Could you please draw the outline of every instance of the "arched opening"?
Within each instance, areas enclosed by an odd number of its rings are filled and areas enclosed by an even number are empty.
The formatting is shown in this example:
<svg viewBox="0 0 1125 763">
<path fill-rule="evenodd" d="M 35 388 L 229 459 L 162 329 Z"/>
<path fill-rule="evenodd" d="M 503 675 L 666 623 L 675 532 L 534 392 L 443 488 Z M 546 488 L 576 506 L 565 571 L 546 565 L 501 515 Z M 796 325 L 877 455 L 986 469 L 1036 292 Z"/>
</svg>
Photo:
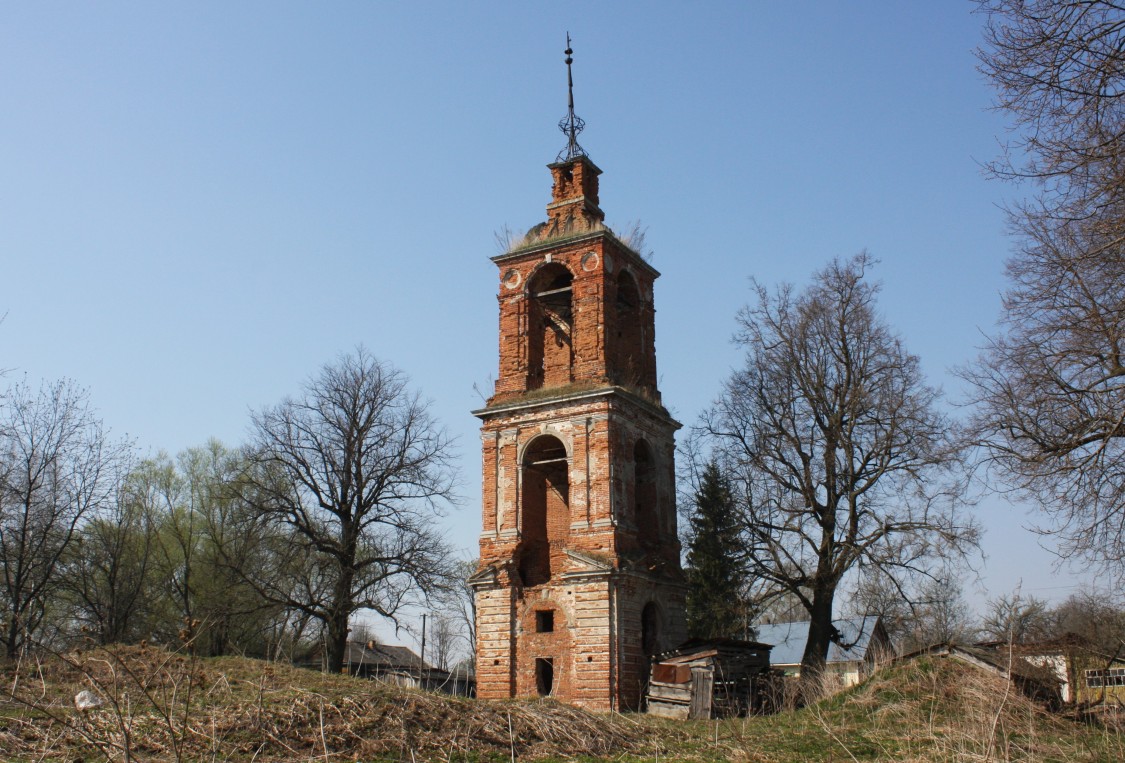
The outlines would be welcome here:
<svg viewBox="0 0 1125 763">
<path fill-rule="evenodd" d="M 572 380 L 573 346 L 572 274 L 562 265 L 555 263 L 544 266 L 538 271 L 529 284 L 528 337 L 528 389 L 565 385 Z"/>
<path fill-rule="evenodd" d="M 550 696 L 554 689 L 554 662 L 553 658 L 536 658 L 535 663 L 536 685 L 536 691 L 539 696 Z"/>
<path fill-rule="evenodd" d="M 643 336 L 640 293 L 635 280 L 629 272 L 622 270 L 616 280 L 615 316 L 616 362 L 615 375 L 619 383 L 631 386 L 641 385 L 643 378 Z"/>
<path fill-rule="evenodd" d="M 660 650 L 661 631 L 659 610 L 655 602 L 650 601 L 644 606 L 641 615 L 642 648 L 645 655 L 650 658 L 657 654 Z"/>
<path fill-rule="evenodd" d="M 660 518 L 657 506 L 655 479 L 655 465 L 652 449 L 644 439 L 638 439 L 634 447 L 633 460 L 633 517 L 638 529 L 638 536 L 643 545 L 652 544 L 659 538 L 660 532 L 659 522 Z"/>
<path fill-rule="evenodd" d="M 518 571 L 525 586 L 540 585 L 550 580 L 552 573 L 552 549 L 559 550 L 569 531 L 570 520 L 569 503 L 568 463 L 565 445 L 553 436 L 542 436 L 533 441 L 525 451 L 522 463 L 521 512 L 521 539 L 518 557 Z"/>
</svg>

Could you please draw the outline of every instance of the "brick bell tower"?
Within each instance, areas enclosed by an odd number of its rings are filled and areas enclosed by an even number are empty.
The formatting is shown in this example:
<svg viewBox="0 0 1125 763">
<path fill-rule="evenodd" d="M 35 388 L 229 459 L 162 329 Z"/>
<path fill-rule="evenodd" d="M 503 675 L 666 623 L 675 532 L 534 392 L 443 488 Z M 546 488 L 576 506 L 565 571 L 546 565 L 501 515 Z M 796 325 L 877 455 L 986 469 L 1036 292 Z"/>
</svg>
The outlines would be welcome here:
<svg viewBox="0 0 1125 763">
<path fill-rule="evenodd" d="M 571 94 L 568 115 L 560 123 L 569 143 L 550 168 L 553 186 L 546 221 L 532 228 L 522 242 L 493 259 L 499 269 L 499 372 L 493 397 L 476 414 L 482 421 L 483 482 L 480 568 L 470 581 L 476 592 L 477 690 L 480 698 L 548 696 L 600 711 L 639 708 L 651 656 L 684 640 L 684 586 L 675 508 L 674 433 L 680 426 L 662 406 L 656 382 L 653 288 L 658 272 L 604 225 L 598 194 L 599 170 L 575 141 L 584 123 L 574 115 L 569 38 L 566 59 Z"/>
</svg>

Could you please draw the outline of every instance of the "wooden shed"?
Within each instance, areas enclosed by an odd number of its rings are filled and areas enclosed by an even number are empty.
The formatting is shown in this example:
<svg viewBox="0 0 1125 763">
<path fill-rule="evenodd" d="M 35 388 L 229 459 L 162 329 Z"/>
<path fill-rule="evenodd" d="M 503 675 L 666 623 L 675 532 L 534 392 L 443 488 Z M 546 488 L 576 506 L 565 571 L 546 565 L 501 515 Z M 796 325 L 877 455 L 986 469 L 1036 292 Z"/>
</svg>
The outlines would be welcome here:
<svg viewBox="0 0 1125 763">
<path fill-rule="evenodd" d="M 657 656 L 652 666 L 647 696 L 647 709 L 650 714 L 679 719 L 706 719 L 741 715 L 761 709 L 765 675 L 769 672 L 771 645 L 725 638 L 711 639 L 692 639 L 675 649 Z"/>
</svg>

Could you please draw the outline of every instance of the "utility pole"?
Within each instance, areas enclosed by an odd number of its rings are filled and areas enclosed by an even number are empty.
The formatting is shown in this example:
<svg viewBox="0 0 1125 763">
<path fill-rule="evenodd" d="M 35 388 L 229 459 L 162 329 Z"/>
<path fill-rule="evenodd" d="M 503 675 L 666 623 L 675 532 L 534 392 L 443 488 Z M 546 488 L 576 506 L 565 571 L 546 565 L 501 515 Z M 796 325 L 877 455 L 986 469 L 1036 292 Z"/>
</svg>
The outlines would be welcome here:
<svg viewBox="0 0 1125 763">
<path fill-rule="evenodd" d="M 422 617 L 421 650 L 419 672 L 419 676 L 421 688 L 426 689 L 425 670 L 425 656 L 426 634 L 426 621 L 427 615 L 423 612 Z"/>
</svg>

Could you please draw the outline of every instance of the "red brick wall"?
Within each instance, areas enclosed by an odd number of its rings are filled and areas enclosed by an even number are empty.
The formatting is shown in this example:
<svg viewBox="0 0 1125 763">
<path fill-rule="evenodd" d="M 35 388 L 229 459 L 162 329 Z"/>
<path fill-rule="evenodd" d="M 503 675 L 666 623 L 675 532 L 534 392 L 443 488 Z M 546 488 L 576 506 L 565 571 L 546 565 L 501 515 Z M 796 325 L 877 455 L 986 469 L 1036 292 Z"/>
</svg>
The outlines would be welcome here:
<svg viewBox="0 0 1125 763">
<path fill-rule="evenodd" d="M 575 385 L 620 384 L 657 400 L 652 287 L 656 273 L 634 253 L 619 244 L 607 229 L 591 231 L 580 241 L 546 249 L 521 250 L 496 258 L 501 270 L 499 329 L 500 366 L 493 402 L 500 402 L 535 389 Z M 546 325 L 534 295 L 564 267 L 572 276 L 570 337 L 565 338 L 554 326 Z M 638 303 L 622 313 L 617 298 L 618 278 L 623 270 L 636 282 Z M 538 382 L 536 371 L 543 367 L 548 377 Z"/>
<path fill-rule="evenodd" d="M 666 650 L 684 639 L 682 577 L 675 520 L 674 433 L 679 426 L 661 406 L 656 384 L 652 287 L 658 273 L 601 225 L 596 167 L 583 159 L 551 166 L 554 184 L 545 237 L 494 259 L 500 269 L 499 372 L 494 395 L 477 415 L 482 419 L 482 532 L 480 541 L 482 577 L 477 580 L 478 695 L 483 698 L 537 695 L 536 660 L 552 660 L 554 697 L 602 710 L 637 708 L 649 665 L 643 642 L 642 614 L 648 604 L 657 611 L 657 644 Z M 560 273 L 570 273 L 569 334 L 563 338 L 544 318 L 544 283 L 558 283 Z M 543 442 L 560 444 L 566 453 L 561 475 L 548 476 L 529 465 Z M 551 611 L 553 627 L 546 633 L 535 613 Z M 635 467 L 638 452 L 648 454 L 640 473 Z"/>
</svg>

